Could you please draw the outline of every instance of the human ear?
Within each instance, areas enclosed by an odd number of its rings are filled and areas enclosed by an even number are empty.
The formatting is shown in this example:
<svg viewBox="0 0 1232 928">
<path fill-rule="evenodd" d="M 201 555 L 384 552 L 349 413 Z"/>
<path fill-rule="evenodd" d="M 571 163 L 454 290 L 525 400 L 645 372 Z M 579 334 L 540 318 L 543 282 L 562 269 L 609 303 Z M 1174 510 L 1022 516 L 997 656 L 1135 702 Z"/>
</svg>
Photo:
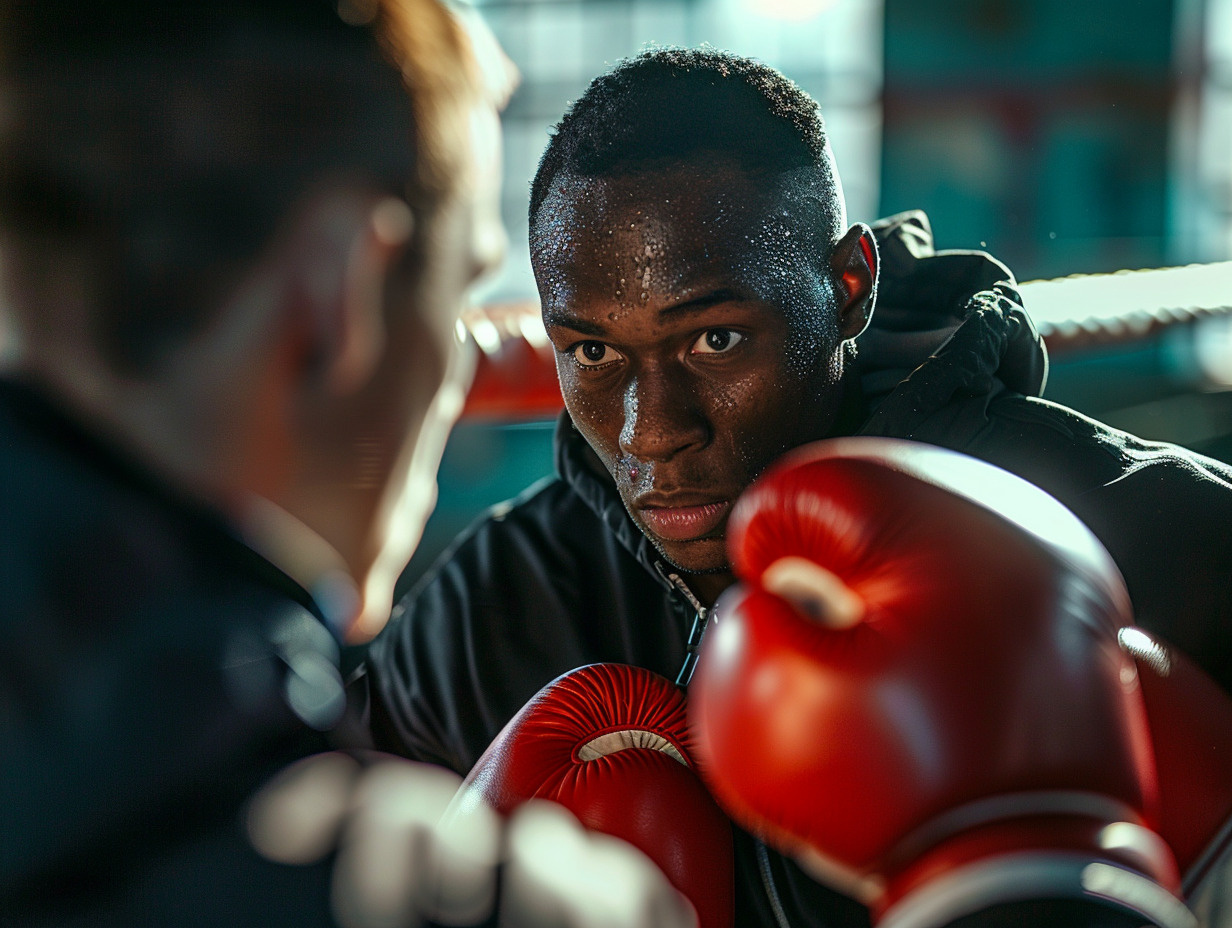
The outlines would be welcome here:
<svg viewBox="0 0 1232 928">
<path fill-rule="evenodd" d="M 831 270 L 837 283 L 838 315 L 841 339 L 846 340 L 855 338 L 865 329 L 871 317 L 875 300 L 878 265 L 877 246 L 871 229 L 863 223 L 855 223 L 834 246 L 831 259 Z"/>
<path fill-rule="evenodd" d="M 372 375 L 381 357 L 385 341 L 384 297 L 386 274 L 411 237 L 413 222 L 409 206 L 396 198 L 375 196 L 365 191 L 333 191 L 311 201 L 299 218 L 287 248 L 289 268 L 286 307 L 293 320 L 293 327 L 301 333 L 303 372 L 313 389 L 323 389 L 332 395 L 346 395 L 360 388 Z"/>
</svg>

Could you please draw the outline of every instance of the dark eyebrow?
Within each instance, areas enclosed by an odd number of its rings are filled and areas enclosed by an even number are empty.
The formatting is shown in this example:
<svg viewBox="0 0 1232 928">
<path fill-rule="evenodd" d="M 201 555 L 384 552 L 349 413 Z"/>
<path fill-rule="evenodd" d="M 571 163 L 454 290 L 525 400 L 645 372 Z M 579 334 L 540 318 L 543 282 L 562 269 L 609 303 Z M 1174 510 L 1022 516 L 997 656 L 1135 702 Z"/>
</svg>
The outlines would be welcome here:
<svg viewBox="0 0 1232 928">
<path fill-rule="evenodd" d="M 721 303 L 742 301 L 748 298 L 734 289 L 724 288 L 703 295 L 699 297 L 666 307 L 660 311 L 660 316 L 679 313 L 697 312 Z"/>
<path fill-rule="evenodd" d="M 732 288 L 725 288 L 663 308 L 659 313 L 660 317 L 677 314 L 687 314 L 691 312 L 699 312 L 711 306 L 727 302 L 740 301 L 748 298 Z M 550 310 L 545 312 L 543 320 L 546 328 L 556 326 L 570 329 L 600 339 L 608 333 L 601 325 L 571 315 L 565 310 Z"/>
<path fill-rule="evenodd" d="M 557 326 L 571 329 L 585 335 L 601 337 L 606 334 L 603 327 L 583 319 L 571 315 L 564 311 L 553 310 L 544 313 L 543 321 L 546 328 Z"/>
</svg>

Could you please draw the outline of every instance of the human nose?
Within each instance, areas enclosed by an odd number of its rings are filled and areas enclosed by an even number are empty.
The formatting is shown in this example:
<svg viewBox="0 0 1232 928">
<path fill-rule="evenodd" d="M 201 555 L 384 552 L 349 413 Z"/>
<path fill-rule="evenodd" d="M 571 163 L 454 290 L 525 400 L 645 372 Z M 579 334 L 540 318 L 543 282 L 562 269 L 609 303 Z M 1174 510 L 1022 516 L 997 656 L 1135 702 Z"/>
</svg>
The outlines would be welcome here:
<svg viewBox="0 0 1232 928">
<path fill-rule="evenodd" d="M 667 461 L 683 450 L 706 443 L 710 432 L 707 421 L 695 401 L 693 391 L 682 379 L 661 370 L 644 370 L 627 384 L 623 404 L 624 417 L 619 442 L 622 454 L 643 461 Z"/>
</svg>

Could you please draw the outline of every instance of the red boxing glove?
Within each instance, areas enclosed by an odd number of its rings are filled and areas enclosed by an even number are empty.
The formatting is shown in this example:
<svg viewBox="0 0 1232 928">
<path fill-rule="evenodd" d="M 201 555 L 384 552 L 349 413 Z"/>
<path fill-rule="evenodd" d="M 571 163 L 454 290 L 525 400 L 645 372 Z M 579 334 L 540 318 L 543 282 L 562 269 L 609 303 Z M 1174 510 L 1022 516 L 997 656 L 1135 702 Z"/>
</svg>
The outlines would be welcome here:
<svg viewBox="0 0 1232 928">
<path fill-rule="evenodd" d="M 844 439 L 802 448 L 771 468 L 740 500 L 728 524 L 732 568 L 743 582 L 720 599 L 689 693 L 698 746 L 714 794 L 733 817 L 800 859 L 823 880 L 867 903 L 880 925 L 942 926 L 966 915 L 1025 900 L 1073 900 L 1074 906 L 1104 906 L 1162 926 L 1192 925 L 1192 916 L 1175 897 L 1180 884 L 1171 852 L 1157 834 L 1155 770 L 1135 665 L 1118 647 L 1117 630 L 1130 620 L 1129 600 L 1118 571 L 1098 541 L 1071 513 L 1041 490 L 989 464 L 929 446 L 882 439 Z"/>
<path fill-rule="evenodd" d="M 468 775 L 465 786 L 505 815 L 532 797 L 555 801 L 570 810 L 585 826 L 629 842 L 650 857 L 695 908 L 701 928 L 731 928 L 734 910 L 734 865 L 731 825 L 712 799 L 695 770 L 683 692 L 665 678 L 641 668 L 616 664 L 595 664 L 567 673 L 545 687 L 506 725 Z"/>
<path fill-rule="evenodd" d="M 1172 848 L 1180 868 L 1184 894 L 1196 911 L 1218 908 L 1222 915 L 1203 919 L 1203 924 L 1219 924 L 1227 919 L 1232 887 L 1232 698 L 1191 661 L 1157 637 L 1138 628 L 1125 627 L 1117 634 L 1122 647 L 1137 663 L 1155 755 L 1159 790 L 1159 832 Z"/>
</svg>

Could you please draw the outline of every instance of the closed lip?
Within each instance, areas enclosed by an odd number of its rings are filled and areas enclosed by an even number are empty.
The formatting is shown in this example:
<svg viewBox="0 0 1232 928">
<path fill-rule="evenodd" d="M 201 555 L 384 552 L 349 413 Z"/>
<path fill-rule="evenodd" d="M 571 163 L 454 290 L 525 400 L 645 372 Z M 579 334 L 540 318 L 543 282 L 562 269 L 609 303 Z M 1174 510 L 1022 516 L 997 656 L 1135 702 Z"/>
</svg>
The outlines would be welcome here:
<svg viewBox="0 0 1232 928">
<path fill-rule="evenodd" d="M 691 499 L 683 496 L 678 498 L 662 497 L 648 497 L 638 502 L 637 510 L 645 527 L 656 536 L 669 541 L 682 541 L 698 539 L 710 534 L 723 523 L 732 506 L 731 500 L 709 500 Z"/>
</svg>

